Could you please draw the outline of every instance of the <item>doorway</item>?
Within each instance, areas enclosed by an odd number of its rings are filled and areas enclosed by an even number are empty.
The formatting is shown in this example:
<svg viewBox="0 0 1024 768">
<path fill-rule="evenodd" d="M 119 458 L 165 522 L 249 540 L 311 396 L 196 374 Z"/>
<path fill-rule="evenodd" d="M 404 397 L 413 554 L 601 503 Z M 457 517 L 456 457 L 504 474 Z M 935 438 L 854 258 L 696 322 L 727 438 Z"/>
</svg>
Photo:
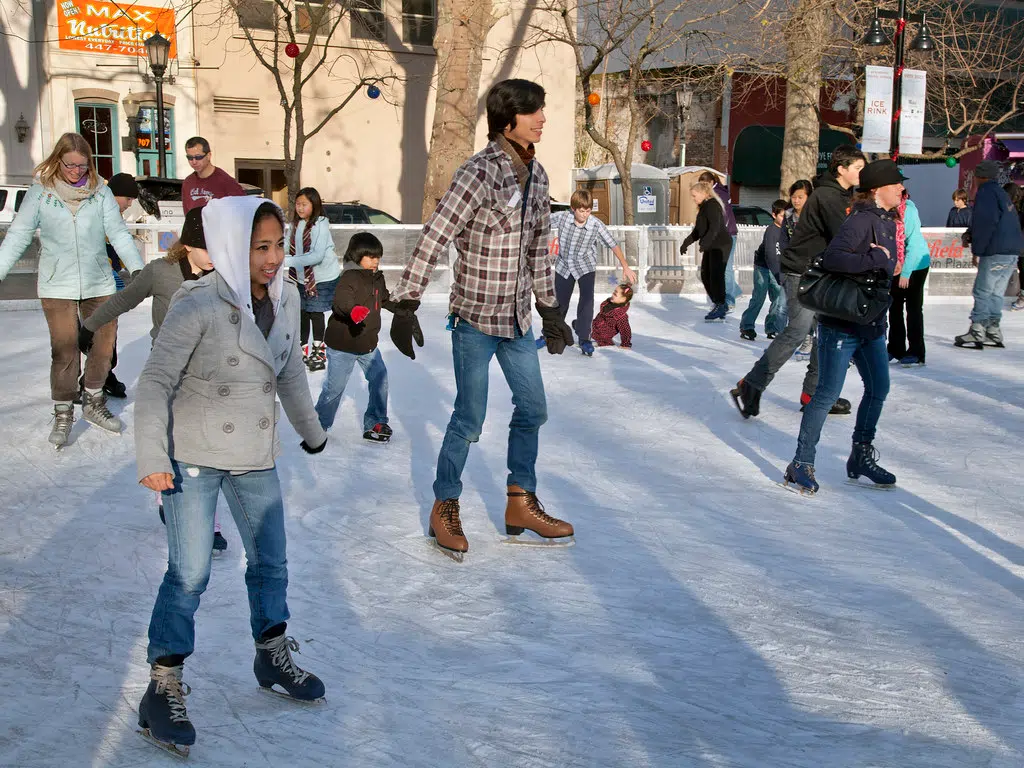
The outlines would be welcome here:
<svg viewBox="0 0 1024 768">
<path fill-rule="evenodd" d="M 288 205 L 288 187 L 285 174 L 285 166 L 284 161 L 272 160 L 255 160 L 235 159 L 235 178 L 240 183 L 262 188 L 264 197 L 273 201 L 287 211 Z"/>
</svg>

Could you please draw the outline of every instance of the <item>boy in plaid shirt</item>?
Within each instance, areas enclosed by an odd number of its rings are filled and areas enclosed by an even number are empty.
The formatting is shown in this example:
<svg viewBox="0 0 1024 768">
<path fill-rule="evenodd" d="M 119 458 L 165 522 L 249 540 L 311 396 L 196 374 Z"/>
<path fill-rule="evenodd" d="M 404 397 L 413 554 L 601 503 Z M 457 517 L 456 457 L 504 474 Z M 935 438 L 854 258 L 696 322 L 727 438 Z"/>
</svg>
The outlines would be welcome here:
<svg viewBox="0 0 1024 768">
<path fill-rule="evenodd" d="M 632 284 L 637 279 L 628 264 L 622 251 L 605 225 L 599 219 L 592 217 L 592 197 L 589 190 L 576 190 L 570 198 L 570 211 L 557 212 L 551 216 L 552 227 L 557 233 L 559 247 L 554 267 L 556 297 L 564 316 L 568 309 L 574 287 L 578 283 L 580 291 L 577 309 L 577 317 L 573 324 L 583 355 L 592 356 L 594 348 L 591 338 L 591 328 L 594 317 L 594 293 L 599 241 L 611 250 L 621 264 L 626 282 Z"/>
<path fill-rule="evenodd" d="M 540 140 L 544 123 L 544 88 L 528 80 L 504 80 L 491 88 L 486 99 L 489 144 L 461 166 L 422 231 L 409 262 L 390 297 L 397 303 L 391 333 L 395 345 L 414 359 L 413 339 L 422 347 L 423 339 L 415 313 L 438 258 L 453 244 L 457 251 L 450 299 L 453 354 L 457 396 L 438 460 L 429 533 L 458 560 L 469 547 L 460 522 L 461 476 L 471 444 L 479 440 L 486 412 L 490 360 L 496 356 L 513 394 L 514 410 L 509 429 L 506 532 L 513 537 L 528 529 L 548 539 L 572 537 L 573 525 L 547 515 L 536 496 L 536 465 L 539 429 L 548 417 L 537 351 L 531 327 L 530 292 L 535 296 L 549 353 L 559 354 L 573 342 L 572 332 L 565 324 L 555 296 L 552 268 L 548 253 L 550 211 L 547 174 L 534 157 L 534 144 Z"/>
</svg>

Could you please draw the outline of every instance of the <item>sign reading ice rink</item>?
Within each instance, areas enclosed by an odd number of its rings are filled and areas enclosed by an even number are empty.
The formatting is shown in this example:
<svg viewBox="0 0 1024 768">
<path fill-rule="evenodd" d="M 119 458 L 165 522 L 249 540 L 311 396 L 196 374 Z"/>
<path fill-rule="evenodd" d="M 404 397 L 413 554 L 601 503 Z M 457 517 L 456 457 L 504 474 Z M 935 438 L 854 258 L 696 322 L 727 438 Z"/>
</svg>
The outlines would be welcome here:
<svg viewBox="0 0 1024 768">
<path fill-rule="evenodd" d="M 146 56 L 145 42 L 158 31 L 171 41 L 170 58 L 176 58 L 175 14 L 173 8 L 160 8 L 99 0 L 60 0 L 58 7 L 58 36 L 60 49 L 117 55 Z"/>
</svg>

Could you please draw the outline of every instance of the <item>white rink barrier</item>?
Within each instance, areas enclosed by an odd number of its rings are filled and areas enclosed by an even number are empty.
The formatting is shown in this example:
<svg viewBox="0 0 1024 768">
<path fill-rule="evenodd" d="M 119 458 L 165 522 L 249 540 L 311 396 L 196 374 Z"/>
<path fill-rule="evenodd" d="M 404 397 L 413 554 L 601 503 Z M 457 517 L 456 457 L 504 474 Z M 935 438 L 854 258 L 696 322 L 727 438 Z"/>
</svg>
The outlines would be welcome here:
<svg viewBox="0 0 1024 768">
<path fill-rule="evenodd" d="M 696 245 L 691 246 L 684 255 L 679 253 L 680 245 L 693 228 L 689 226 L 612 226 L 610 230 L 638 275 L 637 298 L 642 301 L 656 295 L 703 294 L 698 272 L 699 253 Z M 959 243 L 963 229 L 927 228 L 922 230 L 933 257 L 926 291 L 934 295 L 970 295 L 974 274 L 970 251 Z M 380 268 L 393 275 L 389 281 L 393 285 L 408 259 L 422 230 L 421 225 L 330 225 L 337 252 L 342 259 L 352 232 L 369 231 L 381 239 L 385 250 Z M 161 257 L 177 238 L 177 229 L 159 222 L 128 225 L 146 262 Z M 737 276 L 746 293 L 751 290 L 754 253 L 762 239 L 765 228 L 760 226 L 739 225 L 734 261 Z M 622 275 L 612 251 L 600 245 L 598 262 L 598 296 Z M 446 295 L 449 290 L 454 249 L 450 249 L 448 257 L 438 261 L 427 295 Z M 15 265 L 12 274 L 35 273 L 38 262 L 38 243 L 34 242 L 24 257 Z M 1 239 L 6 228 L 0 228 Z"/>
</svg>

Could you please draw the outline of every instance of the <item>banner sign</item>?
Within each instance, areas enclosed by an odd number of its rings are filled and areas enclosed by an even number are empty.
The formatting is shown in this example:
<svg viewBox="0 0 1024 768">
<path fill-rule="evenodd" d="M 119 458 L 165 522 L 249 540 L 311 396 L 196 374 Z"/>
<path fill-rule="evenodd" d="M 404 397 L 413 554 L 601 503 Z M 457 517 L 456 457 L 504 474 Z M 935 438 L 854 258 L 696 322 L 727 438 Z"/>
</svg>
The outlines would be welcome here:
<svg viewBox="0 0 1024 768">
<path fill-rule="evenodd" d="M 887 153 L 890 149 L 891 126 L 892 116 L 891 109 L 893 98 L 893 71 L 891 67 L 865 66 L 866 82 L 863 131 L 861 141 L 863 153 Z"/>
<path fill-rule="evenodd" d="M 972 256 L 970 248 L 962 246 L 962 230 L 957 230 L 941 228 L 933 229 L 924 228 L 922 232 L 928 247 L 931 258 L 930 269 L 974 269 L 971 260 Z"/>
<path fill-rule="evenodd" d="M 58 37 L 60 49 L 95 53 L 146 57 L 146 51 L 144 43 L 158 31 L 171 41 L 169 57 L 176 58 L 175 14 L 173 8 L 160 8 L 127 4 L 120 5 L 104 0 L 59 0 L 58 11 Z"/>
<path fill-rule="evenodd" d="M 899 141 L 901 154 L 922 154 L 922 147 L 925 117 L 926 75 L 925 71 L 905 69 L 903 73 Z"/>
</svg>

